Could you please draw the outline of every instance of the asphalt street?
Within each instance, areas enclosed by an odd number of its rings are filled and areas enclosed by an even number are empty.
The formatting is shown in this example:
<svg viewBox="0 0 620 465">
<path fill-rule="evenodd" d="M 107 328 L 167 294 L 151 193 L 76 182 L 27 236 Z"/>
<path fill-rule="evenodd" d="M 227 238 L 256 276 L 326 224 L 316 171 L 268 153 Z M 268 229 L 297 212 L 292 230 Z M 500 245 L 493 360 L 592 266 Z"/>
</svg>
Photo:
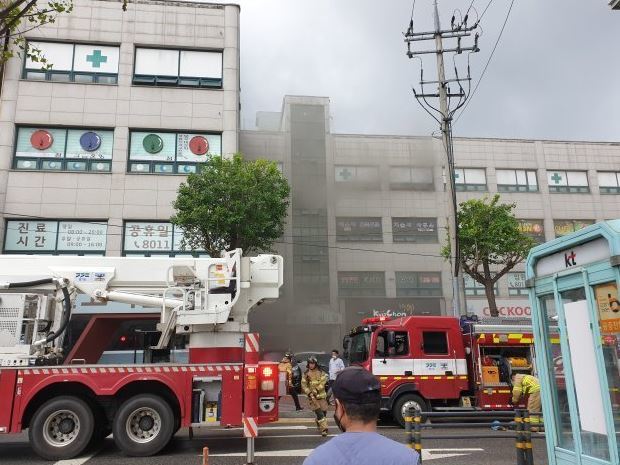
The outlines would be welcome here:
<svg viewBox="0 0 620 465">
<path fill-rule="evenodd" d="M 194 438 L 190 440 L 187 430 L 181 430 L 167 448 L 155 457 L 139 458 L 124 457 L 115 446 L 111 437 L 107 438 L 101 448 L 76 459 L 56 462 L 54 465 L 197 465 L 202 465 L 202 447 L 209 447 L 209 465 L 245 465 L 246 442 L 240 429 L 195 430 Z M 459 430 L 428 430 L 423 435 L 424 463 L 444 465 L 516 465 L 515 443 L 514 439 L 442 440 L 433 440 L 432 436 L 443 434 L 473 435 L 493 433 L 486 427 Z M 285 418 L 279 422 L 261 428 L 256 443 L 256 465 L 299 465 L 314 448 L 328 440 L 319 436 L 310 418 Z M 0 436 L 0 465 L 24 465 L 53 463 L 38 459 L 29 448 L 27 434 L 16 436 Z M 405 442 L 405 431 L 387 421 L 382 421 L 379 428 L 379 432 L 399 442 Z M 533 443 L 536 465 L 543 465 L 547 463 L 543 436 L 538 434 Z M 338 433 L 337 429 L 331 420 L 330 425 L 330 437 Z"/>
</svg>

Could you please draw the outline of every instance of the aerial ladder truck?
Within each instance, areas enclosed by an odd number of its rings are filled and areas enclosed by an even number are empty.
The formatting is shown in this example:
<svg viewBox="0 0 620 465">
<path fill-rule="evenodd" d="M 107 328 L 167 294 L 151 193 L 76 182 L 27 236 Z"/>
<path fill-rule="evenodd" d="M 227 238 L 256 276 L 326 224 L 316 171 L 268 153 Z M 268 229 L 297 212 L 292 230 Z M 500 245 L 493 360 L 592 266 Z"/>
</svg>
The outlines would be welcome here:
<svg viewBox="0 0 620 465">
<path fill-rule="evenodd" d="M 148 456 L 158 453 L 179 429 L 212 426 L 244 426 L 249 429 L 278 419 L 277 364 L 259 361 L 258 334 L 249 332 L 248 313 L 255 306 L 278 297 L 283 281 L 283 261 L 281 256 L 267 254 L 243 258 L 241 248 L 214 258 L 21 256 L 0 255 L 0 434 L 19 433 L 27 428 L 31 446 L 38 455 L 49 460 L 71 459 L 110 434 L 121 451 L 130 456 Z M 99 303 L 117 302 L 159 309 L 161 315 L 154 344 L 145 348 L 144 363 L 125 365 L 101 365 L 72 357 L 73 351 L 63 352 L 63 341 L 78 294 L 84 294 Z M 173 337 L 185 337 L 188 343 L 189 363 L 170 363 L 168 357 Z M 106 343 L 97 332 L 86 330 L 79 339 L 80 344 L 103 349 Z"/>
</svg>

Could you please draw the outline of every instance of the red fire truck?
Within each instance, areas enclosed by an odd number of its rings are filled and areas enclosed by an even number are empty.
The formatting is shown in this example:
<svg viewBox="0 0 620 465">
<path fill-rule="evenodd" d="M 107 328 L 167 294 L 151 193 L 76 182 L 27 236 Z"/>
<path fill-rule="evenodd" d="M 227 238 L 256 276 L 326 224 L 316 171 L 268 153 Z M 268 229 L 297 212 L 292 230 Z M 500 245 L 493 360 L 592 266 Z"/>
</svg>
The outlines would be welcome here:
<svg viewBox="0 0 620 465">
<path fill-rule="evenodd" d="M 277 364 L 258 361 L 258 334 L 249 333 L 248 314 L 253 307 L 278 296 L 283 280 L 283 264 L 281 256 L 269 255 L 244 258 L 238 249 L 219 258 L 0 256 L 0 360 L 0 433 L 18 433 L 27 428 L 31 445 L 37 454 L 49 460 L 71 459 L 112 432 L 116 445 L 128 456 L 147 456 L 159 452 L 180 427 L 196 428 L 217 425 L 243 426 L 250 436 L 256 433 L 256 425 L 277 420 Z M 75 297 L 80 292 L 100 303 L 120 302 L 155 308 L 162 316 L 152 345 L 145 348 L 144 363 L 128 365 L 100 365 L 96 363 L 122 318 L 106 314 L 93 317 L 69 353 L 63 353 L 62 341 L 70 319 Z M 189 363 L 170 363 L 171 340 L 187 340 L 189 351 Z"/>
<path fill-rule="evenodd" d="M 411 316 L 395 319 L 376 317 L 366 319 L 345 338 L 345 355 L 351 364 L 363 366 L 379 378 L 382 388 L 382 410 L 391 412 L 395 420 L 404 426 L 404 412 L 411 406 L 418 407 L 421 411 L 442 410 L 458 411 L 475 409 L 486 410 L 512 410 L 510 379 L 513 372 L 535 373 L 535 365 L 532 330 L 530 325 L 499 320 L 480 322 L 450 317 L 428 316 Z"/>
</svg>

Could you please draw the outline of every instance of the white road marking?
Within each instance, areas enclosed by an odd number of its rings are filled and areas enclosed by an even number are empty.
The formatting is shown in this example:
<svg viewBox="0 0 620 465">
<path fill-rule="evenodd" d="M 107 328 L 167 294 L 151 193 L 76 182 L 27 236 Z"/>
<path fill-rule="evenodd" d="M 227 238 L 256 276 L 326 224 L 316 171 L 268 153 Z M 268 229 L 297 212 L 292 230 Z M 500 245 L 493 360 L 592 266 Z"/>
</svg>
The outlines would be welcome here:
<svg viewBox="0 0 620 465">
<path fill-rule="evenodd" d="M 479 448 L 471 448 L 467 449 L 429 449 L 423 450 L 422 456 L 423 460 L 433 460 L 437 459 L 469 455 L 474 452 L 482 451 L 485 449 Z M 286 450 L 264 451 L 255 452 L 255 456 L 264 457 L 306 457 L 315 449 L 296 449 L 292 450 Z M 245 457 L 246 453 L 233 453 L 209 454 L 210 457 Z"/>
<path fill-rule="evenodd" d="M 286 450 L 268 451 L 264 451 L 255 452 L 255 456 L 264 457 L 306 457 L 315 449 L 298 449 L 296 450 Z M 247 453 L 243 452 L 244 453 L 235 453 L 213 454 L 209 454 L 210 457 L 245 457 Z"/>
<path fill-rule="evenodd" d="M 89 460 L 94 457 L 95 453 L 87 456 L 75 458 L 74 459 L 62 460 L 56 462 L 52 465 L 81 465 L 88 461 Z"/>
<path fill-rule="evenodd" d="M 480 452 L 485 450 L 481 448 L 464 448 L 462 449 L 423 449 L 422 453 L 422 457 L 423 461 L 454 457 L 471 455 L 474 452 Z"/>
</svg>

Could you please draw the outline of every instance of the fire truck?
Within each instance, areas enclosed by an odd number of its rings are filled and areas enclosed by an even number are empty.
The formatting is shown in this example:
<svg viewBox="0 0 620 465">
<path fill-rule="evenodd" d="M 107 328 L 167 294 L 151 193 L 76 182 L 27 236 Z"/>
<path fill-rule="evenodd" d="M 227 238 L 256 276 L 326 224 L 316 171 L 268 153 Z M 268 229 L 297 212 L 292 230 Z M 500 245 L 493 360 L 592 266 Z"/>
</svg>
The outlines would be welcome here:
<svg viewBox="0 0 620 465">
<path fill-rule="evenodd" d="M 373 373 L 380 381 L 382 392 L 382 410 L 390 412 L 395 420 L 404 427 L 404 415 L 409 407 L 418 407 L 422 412 L 434 410 L 457 411 L 472 410 L 512 410 L 510 381 L 513 373 L 535 374 L 535 364 L 532 329 L 526 321 L 518 322 L 495 319 L 480 322 L 475 319 L 434 316 L 412 316 L 393 319 L 382 316 L 364 319 L 362 325 L 352 330 L 344 340 L 345 356 L 351 364 L 362 366 Z"/>
<path fill-rule="evenodd" d="M 0 255 L 0 434 L 18 433 L 27 428 L 31 446 L 38 455 L 49 460 L 71 459 L 111 434 L 120 450 L 129 456 L 148 456 L 158 453 L 181 427 L 240 426 L 255 432 L 257 425 L 277 420 L 277 364 L 259 361 L 258 335 L 249 332 L 248 313 L 254 307 L 279 296 L 279 289 L 283 283 L 283 259 L 276 255 L 242 256 L 242 250 L 238 249 L 215 258 L 18 256 Z M 119 302 L 157 309 L 161 316 L 152 345 L 145 348 L 143 363 L 126 365 L 101 365 L 96 363 L 109 341 L 111 323 L 117 320 L 106 315 L 89 323 L 71 351 L 63 351 L 63 340 L 78 294 L 87 294 L 95 303 Z M 171 340 L 179 338 L 187 340 L 189 356 L 188 363 L 170 363 Z"/>
</svg>

